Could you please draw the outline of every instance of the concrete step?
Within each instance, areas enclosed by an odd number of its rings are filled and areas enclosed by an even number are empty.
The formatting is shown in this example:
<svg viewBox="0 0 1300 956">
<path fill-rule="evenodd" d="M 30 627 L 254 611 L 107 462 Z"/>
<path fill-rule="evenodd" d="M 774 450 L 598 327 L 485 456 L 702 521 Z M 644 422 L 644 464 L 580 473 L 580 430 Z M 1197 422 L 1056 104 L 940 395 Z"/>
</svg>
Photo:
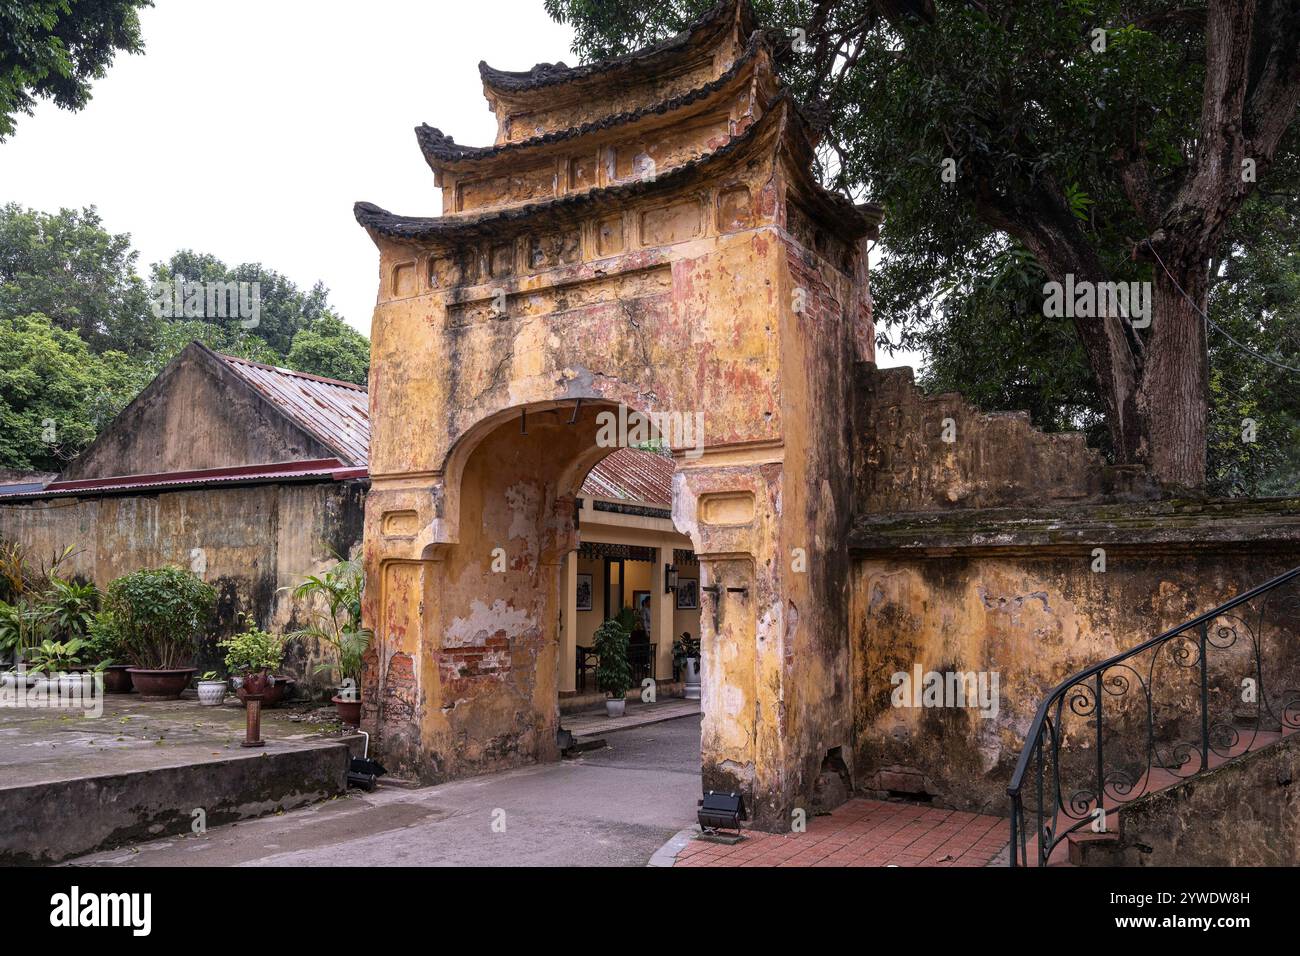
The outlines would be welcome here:
<svg viewBox="0 0 1300 956">
<path fill-rule="evenodd" d="M 1118 834 L 1114 832 L 1096 833 L 1089 831 L 1070 833 L 1066 839 L 1068 846 L 1068 861 L 1071 866 L 1087 866 L 1106 865 L 1118 852 L 1120 848 Z"/>
<path fill-rule="evenodd" d="M 0 785 L 0 855 L 0 865 L 49 864 L 90 852 L 192 831 L 198 819 L 211 827 L 302 806 L 347 792 L 346 775 L 353 749 L 360 756 L 361 737 L 296 743 L 292 746 L 270 742 L 265 749 L 238 750 L 212 760 L 211 744 L 188 744 L 167 750 L 165 758 L 153 765 L 116 772 L 68 773 L 61 778 Z"/>
</svg>

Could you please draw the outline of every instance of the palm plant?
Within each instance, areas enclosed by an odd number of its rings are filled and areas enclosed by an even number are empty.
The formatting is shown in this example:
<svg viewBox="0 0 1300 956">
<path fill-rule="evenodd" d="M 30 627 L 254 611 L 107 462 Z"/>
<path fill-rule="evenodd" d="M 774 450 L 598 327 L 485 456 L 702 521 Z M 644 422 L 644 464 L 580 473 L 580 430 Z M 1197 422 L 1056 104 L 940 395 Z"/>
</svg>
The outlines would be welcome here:
<svg viewBox="0 0 1300 956">
<path fill-rule="evenodd" d="M 16 543 L 0 542 L 0 617 L 0 650 L 24 658 L 38 645 L 58 635 L 57 615 L 51 599 L 55 592 L 55 581 L 62 583 L 57 574 L 58 568 L 76 553 L 70 546 L 52 557 L 49 563 L 44 565 L 32 562 L 30 550 Z"/>
<path fill-rule="evenodd" d="M 98 588 L 91 582 L 81 583 L 55 577 L 50 580 L 50 588 L 45 602 L 49 610 L 53 627 L 64 640 L 84 638 L 88 633 L 98 607 L 100 596 Z"/>
<path fill-rule="evenodd" d="M 352 559 L 340 561 L 321 575 L 310 575 L 292 591 L 294 599 L 310 602 L 308 610 L 311 620 L 307 625 L 288 636 L 295 638 L 312 638 L 332 650 L 334 660 L 317 666 L 317 673 L 331 673 L 337 670 L 340 682 L 351 680 L 358 685 L 360 681 L 364 656 L 374 633 L 362 625 L 361 613 L 364 578 L 360 561 Z"/>
</svg>

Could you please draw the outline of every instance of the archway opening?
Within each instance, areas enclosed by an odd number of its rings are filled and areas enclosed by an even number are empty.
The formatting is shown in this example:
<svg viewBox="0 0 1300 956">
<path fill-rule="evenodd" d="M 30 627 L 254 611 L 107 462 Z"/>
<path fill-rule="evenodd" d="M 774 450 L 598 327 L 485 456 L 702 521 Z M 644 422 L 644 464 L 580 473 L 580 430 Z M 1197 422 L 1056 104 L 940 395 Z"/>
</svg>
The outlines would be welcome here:
<svg viewBox="0 0 1300 956">
<path fill-rule="evenodd" d="M 572 401 L 511 409 L 465 434 L 448 459 L 446 520 L 455 530 L 455 542 L 439 547 L 425 623 L 435 634 L 429 670 L 436 669 L 436 730 L 428 744 L 443 755 L 439 777 L 457 776 L 556 758 L 569 737 L 560 733 L 563 715 L 601 706 L 605 696 L 597 685 L 592 637 L 599 624 L 626 608 L 634 622 L 629 657 L 634 679 L 629 698 L 633 718 L 647 704 L 684 697 L 686 678 L 699 673 L 698 650 L 688 664 L 682 648 L 699 647 L 700 572 L 688 538 L 676 530 L 672 518 L 673 459 L 664 451 L 626 447 L 625 435 L 606 426 L 637 415 L 605 401 Z"/>
</svg>

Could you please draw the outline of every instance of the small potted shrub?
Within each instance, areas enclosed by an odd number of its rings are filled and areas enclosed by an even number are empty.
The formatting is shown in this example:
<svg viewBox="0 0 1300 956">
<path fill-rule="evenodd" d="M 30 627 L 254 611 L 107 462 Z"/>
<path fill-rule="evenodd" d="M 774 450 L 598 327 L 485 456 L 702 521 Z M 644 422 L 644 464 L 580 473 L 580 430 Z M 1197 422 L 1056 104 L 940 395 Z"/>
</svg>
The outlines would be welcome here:
<svg viewBox="0 0 1300 956">
<path fill-rule="evenodd" d="M 593 647 L 598 657 L 596 680 L 598 688 L 607 695 L 606 708 L 609 717 L 623 716 L 626 702 L 625 695 L 632 685 L 632 676 L 628 657 L 629 631 L 619 619 L 612 619 L 604 622 L 597 628 L 593 637 Z"/>
<path fill-rule="evenodd" d="M 223 703 L 227 690 L 227 684 L 225 680 L 219 677 L 216 671 L 208 671 L 203 674 L 197 683 L 198 700 L 202 706 L 218 706 Z"/>
<path fill-rule="evenodd" d="M 126 694 L 132 692 L 133 684 L 119 630 L 115 619 L 111 612 L 101 609 L 92 619 L 89 625 L 83 658 L 96 664 L 103 674 L 105 693 Z"/>
<path fill-rule="evenodd" d="M 244 702 L 249 694 L 261 694 L 264 708 L 279 705 L 288 684 L 275 678 L 275 672 L 282 663 L 286 637 L 260 629 L 251 619 L 244 618 L 245 630 L 219 642 L 218 646 L 226 650 L 225 664 L 230 673 L 236 675 L 237 682 L 236 695 Z"/>
<path fill-rule="evenodd" d="M 178 699 L 196 670 L 192 665 L 201 632 L 212 616 L 216 600 L 215 589 L 190 572 L 173 567 L 137 571 L 114 580 L 108 587 L 104 605 L 116 621 L 126 655 L 133 665 L 129 669 L 135 689 L 143 696 L 159 699 Z"/>
<path fill-rule="evenodd" d="M 679 668 L 684 684 L 684 695 L 686 699 L 700 699 L 700 642 L 688 632 L 684 632 L 674 643 L 673 650 L 674 664 Z"/>
<path fill-rule="evenodd" d="M 338 680 L 337 693 L 331 698 L 342 722 L 359 726 L 362 701 L 360 691 L 364 657 L 372 638 L 372 631 L 362 626 L 361 609 L 364 578 L 359 560 L 340 561 L 320 576 L 310 576 L 292 592 L 295 598 L 311 602 L 307 610 L 311 623 L 291 636 L 298 638 L 309 638 L 319 643 L 333 659 L 322 662 L 315 670 Z"/>
</svg>

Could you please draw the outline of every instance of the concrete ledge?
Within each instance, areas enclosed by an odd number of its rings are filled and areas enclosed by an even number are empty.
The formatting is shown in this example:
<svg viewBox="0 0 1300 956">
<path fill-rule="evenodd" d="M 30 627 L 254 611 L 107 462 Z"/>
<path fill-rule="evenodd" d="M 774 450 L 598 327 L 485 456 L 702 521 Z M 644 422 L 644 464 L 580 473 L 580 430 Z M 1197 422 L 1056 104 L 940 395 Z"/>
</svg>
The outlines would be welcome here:
<svg viewBox="0 0 1300 956">
<path fill-rule="evenodd" d="M 165 765 L 122 773 L 74 776 L 67 779 L 0 787 L 0 864 L 25 865 L 57 862 L 80 854 L 167 835 L 191 832 L 195 809 L 203 809 L 209 827 L 298 807 L 344 793 L 350 754 L 349 742 L 331 741 L 278 749 L 273 745 L 262 751 L 249 750 L 216 760 L 186 761 L 183 755 Z"/>
<path fill-rule="evenodd" d="M 1262 550 L 1293 550 L 1300 546 L 1300 498 L 1270 498 L 1266 499 L 1185 500 L 1096 505 L 1054 505 L 1051 509 L 1013 508 L 969 509 L 860 516 L 850 535 L 849 547 L 855 557 L 890 556 L 894 557 L 941 558 L 952 556 L 1038 556 L 1087 554 L 1099 545 L 1116 554 L 1256 553 Z"/>
</svg>

